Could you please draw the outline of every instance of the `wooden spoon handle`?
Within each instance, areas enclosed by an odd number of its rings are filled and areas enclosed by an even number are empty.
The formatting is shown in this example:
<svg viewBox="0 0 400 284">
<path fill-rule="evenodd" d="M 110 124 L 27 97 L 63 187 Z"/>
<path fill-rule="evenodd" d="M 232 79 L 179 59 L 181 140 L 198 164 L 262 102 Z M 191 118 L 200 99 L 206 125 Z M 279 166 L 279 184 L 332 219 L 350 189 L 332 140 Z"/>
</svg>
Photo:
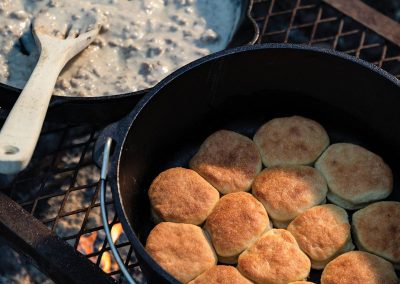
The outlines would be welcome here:
<svg viewBox="0 0 400 284">
<path fill-rule="evenodd" d="M 47 110 L 57 78 L 65 63 L 64 56 L 57 53 L 50 54 L 43 50 L 37 64 L 23 90 L 10 113 L 0 133 L 0 173 L 7 174 L 17 173 L 25 168 L 29 162 L 36 146 L 46 114 Z"/>
</svg>

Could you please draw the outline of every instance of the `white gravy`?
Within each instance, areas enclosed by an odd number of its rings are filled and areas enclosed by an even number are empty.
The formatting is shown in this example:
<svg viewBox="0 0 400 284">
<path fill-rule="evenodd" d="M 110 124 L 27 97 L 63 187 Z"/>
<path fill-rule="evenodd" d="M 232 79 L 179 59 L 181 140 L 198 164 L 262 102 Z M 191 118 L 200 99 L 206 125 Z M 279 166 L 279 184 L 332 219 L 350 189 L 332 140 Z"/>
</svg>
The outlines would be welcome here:
<svg viewBox="0 0 400 284">
<path fill-rule="evenodd" d="M 164 77 L 178 68 L 202 56 L 224 49 L 228 43 L 237 24 L 239 16 L 240 1 L 234 0 L 81 0 L 0 0 L 0 82 L 19 88 L 23 88 L 37 62 L 39 54 L 30 31 L 30 25 L 37 14 L 51 8 L 53 17 L 51 20 L 63 19 L 63 9 L 76 9 L 76 13 L 72 16 L 72 20 L 79 20 L 81 9 L 90 5 L 91 11 L 101 18 L 102 30 L 93 43 L 69 63 L 60 74 L 53 94 L 63 96 L 100 96 L 113 95 L 145 89 L 153 86 Z M 54 14 L 54 8 L 59 11 L 60 15 Z"/>
</svg>

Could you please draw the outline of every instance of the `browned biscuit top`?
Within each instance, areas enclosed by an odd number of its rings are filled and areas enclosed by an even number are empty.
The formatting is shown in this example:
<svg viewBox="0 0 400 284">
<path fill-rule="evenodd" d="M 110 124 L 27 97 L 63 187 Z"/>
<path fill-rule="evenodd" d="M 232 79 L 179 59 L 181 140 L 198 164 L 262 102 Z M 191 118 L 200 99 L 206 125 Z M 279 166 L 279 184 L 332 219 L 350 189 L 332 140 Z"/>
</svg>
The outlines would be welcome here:
<svg viewBox="0 0 400 284">
<path fill-rule="evenodd" d="M 288 283 L 290 284 L 316 284 L 314 282 L 304 281 L 297 281 L 293 282 Z"/>
<path fill-rule="evenodd" d="M 288 229 L 296 239 L 301 249 L 313 260 L 322 261 L 335 255 L 340 249 L 344 247 L 350 238 L 350 226 L 347 214 L 345 210 L 333 204 L 327 204 L 314 207 L 307 210 L 294 219 L 289 225 Z"/>
<path fill-rule="evenodd" d="M 302 280 L 308 277 L 310 271 L 311 265 L 309 258 L 301 251 L 295 239 L 289 231 L 281 229 L 272 229 L 266 233 L 252 245 L 249 249 L 245 251 L 239 256 L 238 265 L 238 269 L 244 276 L 257 283 L 286 283 L 298 280 Z"/>
<path fill-rule="evenodd" d="M 362 248 L 373 253 L 381 256 L 395 263 L 400 263 L 400 202 L 390 201 L 383 201 L 374 203 L 354 213 L 353 220 L 354 231 L 357 239 Z"/>
<path fill-rule="evenodd" d="M 321 277 L 321 284 L 384 284 L 397 284 L 398 280 L 393 267 L 391 263 L 379 257 L 369 253 L 358 251 L 352 251 L 341 255 L 329 263 L 324 270 Z"/>
<path fill-rule="evenodd" d="M 291 165 L 295 164 L 306 165 L 313 163 L 329 144 L 329 138 L 324 128 L 318 123 L 310 119 L 299 116 L 292 116 L 273 119 L 262 125 L 253 138 L 261 153 L 262 159 L 265 166 L 286 165 Z"/>
<path fill-rule="evenodd" d="M 271 218 L 282 221 L 291 220 L 307 209 L 318 204 L 321 204 L 325 199 L 327 191 L 327 185 L 323 176 L 314 168 L 306 166 L 277 166 L 264 169 L 256 178 L 252 186 L 252 192 L 257 199 L 264 205 Z"/>
<path fill-rule="evenodd" d="M 225 195 L 219 201 L 213 211 L 206 220 L 205 229 L 210 235 L 213 244 L 216 250 L 218 255 L 227 257 L 237 255 L 254 242 L 265 230 L 269 228 L 269 220 L 268 215 L 261 203 L 254 198 L 251 194 L 244 192 L 238 192 Z"/>
<path fill-rule="evenodd" d="M 166 222 L 162 222 L 154 227 L 148 237 L 146 244 L 146 250 L 159 265 L 181 282 L 185 283 L 193 279 L 217 263 L 217 259 L 212 247 L 201 228 L 191 224 L 187 224 Z"/>
<path fill-rule="evenodd" d="M 193 170 L 181 168 L 171 168 L 159 174 L 152 183 L 148 192 L 149 198 L 155 212 L 162 220 L 167 221 L 183 223 L 189 223 L 197 225 L 203 223 L 214 207 L 219 199 L 219 192 L 203 178 Z"/>
<path fill-rule="evenodd" d="M 337 195 L 341 198 L 352 203 L 362 203 L 384 198 L 389 195 L 392 189 L 393 181 L 392 172 L 388 165 L 377 155 L 360 146 L 347 143 L 338 143 L 330 145 L 316 163 L 316 168 L 320 170 L 326 178 L 330 191 Z"/>
<path fill-rule="evenodd" d="M 219 265 L 213 267 L 205 272 L 189 283 L 190 284 L 250 284 L 253 283 L 240 274 L 238 270 L 232 266 Z"/>
<path fill-rule="evenodd" d="M 260 155 L 256 146 L 251 139 L 234 132 L 225 130 L 221 130 L 212 134 L 204 141 L 196 155 L 190 160 L 190 167 L 202 176 L 223 194 L 241 191 L 246 191 L 250 189 L 253 179 L 261 169 L 261 160 Z"/>
</svg>

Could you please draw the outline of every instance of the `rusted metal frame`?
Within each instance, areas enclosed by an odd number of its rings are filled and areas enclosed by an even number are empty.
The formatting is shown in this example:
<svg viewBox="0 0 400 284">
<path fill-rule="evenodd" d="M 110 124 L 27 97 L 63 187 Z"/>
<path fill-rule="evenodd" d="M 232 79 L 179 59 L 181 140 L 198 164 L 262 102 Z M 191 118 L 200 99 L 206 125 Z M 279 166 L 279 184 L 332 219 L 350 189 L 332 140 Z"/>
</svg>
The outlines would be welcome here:
<svg viewBox="0 0 400 284">
<path fill-rule="evenodd" d="M 381 55 L 381 57 L 378 63 L 377 63 L 379 67 L 382 67 L 383 63 L 384 62 L 385 62 L 386 55 L 387 51 L 387 46 L 385 45 L 383 45 L 383 49 Z"/>
<path fill-rule="evenodd" d="M 260 39 L 268 36 L 272 36 L 273 35 L 286 33 L 288 29 L 284 29 L 280 30 L 271 32 L 267 32 L 261 35 Z M 314 23 L 307 23 L 303 24 L 297 25 L 291 27 L 291 30 L 299 29 L 313 26 L 316 24 Z M 333 18 L 329 18 L 321 20 L 319 23 L 323 23 L 333 21 L 338 19 L 335 17 L 331 17 Z M 332 37 L 330 37 L 329 38 L 325 38 L 322 40 L 334 38 Z M 312 43 L 319 40 L 321 39 L 316 39 L 318 40 L 313 40 Z M 347 33 L 350 34 L 352 33 Z"/>
<path fill-rule="evenodd" d="M 342 35 L 342 33 L 344 25 L 344 20 L 342 19 L 340 19 L 338 32 L 335 37 L 334 40 L 333 45 L 333 49 L 336 49 L 337 47 L 337 46 L 339 39 Z"/>
<path fill-rule="evenodd" d="M 387 57 L 382 61 L 386 62 L 388 61 L 399 60 L 400 62 L 400 55 L 396 55 L 398 56 L 388 57 Z"/>
<path fill-rule="evenodd" d="M 297 11 L 300 6 L 301 0 L 296 0 L 296 2 L 295 6 L 292 11 L 291 15 L 291 19 L 290 20 L 289 25 L 286 31 L 285 36 L 284 42 L 287 43 L 288 41 L 289 35 L 292 28 L 292 27 L 295 17 Z"/>
<path fill-rule="evenodd" d="M 378 34 L 397 45 L 400 46 L 400 24 L 367 5 L 360 0 L 321 0 L 326 3 L 327 3 L 342 13 L 350 17 L 368 28 Z"/>
<path fill-rule="evenodd" d="M 360 42 L 358 48 L 356 50 L 355 56 L 359 58 L 360 57 L 360 53 L 363 48 L 363 47 L 365 40 L 365 36 L 366 38 L 365 34 L 366 34 L 364 30 L 361 34 Z"/>
<path fill-rule="evenodd" d="M 258 38 L 257 43 L 261 43 L 261 41 L 263 37 L 262 35 L 266 34 L 265 33 L 269 22 L 270 16 L 272 14 L 272 10 L 275 3 L 275 0 L 271 0 L 267 15 L 266 15 L 260 37 Z"/>
<path fill-rule="evenodd" d="M 11 246 L 19 252 L 28 256 L 35 265 L 57 283 L 75 283 L 79 284 L 88 283 L 116 283 L 113 279 L 107 275 L 82 255 L 77 252 L 65 242 L 54 234 L 43 224 L 6 195 L 0 192 L 0 234 Z"/>
<path fill-rule="evenodd" d="M 374 43 L 376 44 L 371 44 L 362 46 L 360 50 L 359 46 L 358 48 L 341 51 L 344 52 L 349 53 L 353 53 L 357 54 L 357 52 L 359 57 L 359 53 L 363 50 L 364 50 L 377 47 L 381 47 L 382 45 L 378 43 Z M 376 63 L 372 62 L 370 63 L 374 63 L 374 64 Z"/>
<path fill-rule="evenodd" d="M 272 16 L 288 14 L 292 13 L 293 9 L 289 9 L 287 10 L 272 12 L 272 9 L 270 15 Z M 316 5 L 310 4 L 311 5 L 306 5 L 297 7 L 298 12 L 300 10 L 312 9 L 317 7 Z"/>
<path fill-rule="evenodd" d="M 309 41 L 309 45 L 311 45 L 314 39 L 318 26 L 319 25 L 322 14 L 322 9 L 323 8 L 319 7 L 316 20 L 314 21 L 313 26 L 313 27 L 310 39 Z"/>
</svg>

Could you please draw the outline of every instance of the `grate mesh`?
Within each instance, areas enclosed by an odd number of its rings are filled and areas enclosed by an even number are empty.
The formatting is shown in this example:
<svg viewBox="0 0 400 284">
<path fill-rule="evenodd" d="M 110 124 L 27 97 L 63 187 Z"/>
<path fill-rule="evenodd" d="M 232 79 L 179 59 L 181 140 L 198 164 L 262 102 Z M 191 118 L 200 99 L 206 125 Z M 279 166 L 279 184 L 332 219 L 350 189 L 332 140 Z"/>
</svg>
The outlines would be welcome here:
<svg viewBox="0 0 400 284">
<path fill-rule="evenodd" d="M 54 232 L 120 282 L 120 272 L 113 261 L 111 267 L 104 267 L 104 261 L 112 256 L 106 242 L 100 216 L 99 191 L 99 171 L 92 161 L 92 150 L 100 128 L 87 125 L 73 127 L 48 124 L 42 134 L 32 162 L 28 169 L 18 175 L 10 182 L 5 181 L 1 189 Z M 262 33 L 257 43 L 276 42 L 298 43 L 332 48 L 361 58 L 380 66 L 400 79 L 400 47 L 391 43 L 372 31 L 319 0 L 255 0 L 252 13 Z M 122 233 L 117 242 L 117 246 L 127 265 L 140 283 L 143 280 L 137 260 L 125 235 Z M 114 211 L 110 189 L 108 188 L 106 197 L 110 224 L 116 228 L 120 225 Z"/>
<path fill-rule="evenodd" d="M 388 41 L 351 18 L 346 16 L 332 7 L 319 0 L 255 0 L 252 13 L 259 27 L 261 34 L 258 43 L 276 42 L 295 43 L 332 48 L 363 59 L 381 67 L 398 78 L 400 78 L 400 47 Z"/>
<path fill-rule="evenodd" d="M 98 128 L 87 126 L 62 127 L 55 125 L 46 125 L 47 129 L 42 133 L 34 156 L 29 168 L 16 176 L 12 182 L 4 186 L 1 190 L 6 193 L 26 210 L 42 222 L 52 231 L 97 265 L 119 280 L 119 271 L 107 244 L 101 220 L 99 194 L 99 170 L 92 162 L 92 150 L 98 134 Z M 123 231 L 117 240 L 116 245 L 126 264 L 140 282 L 141 278 L 139 267 L 131 246 Z M 111 195 L 110 188 L 107 188 L 106 199 L 109 223 L 113 230 L 121 227 L 114 210 Z M 111 258 L 111 265 L 107 265 L 106 260 Z"/>
</svg>

